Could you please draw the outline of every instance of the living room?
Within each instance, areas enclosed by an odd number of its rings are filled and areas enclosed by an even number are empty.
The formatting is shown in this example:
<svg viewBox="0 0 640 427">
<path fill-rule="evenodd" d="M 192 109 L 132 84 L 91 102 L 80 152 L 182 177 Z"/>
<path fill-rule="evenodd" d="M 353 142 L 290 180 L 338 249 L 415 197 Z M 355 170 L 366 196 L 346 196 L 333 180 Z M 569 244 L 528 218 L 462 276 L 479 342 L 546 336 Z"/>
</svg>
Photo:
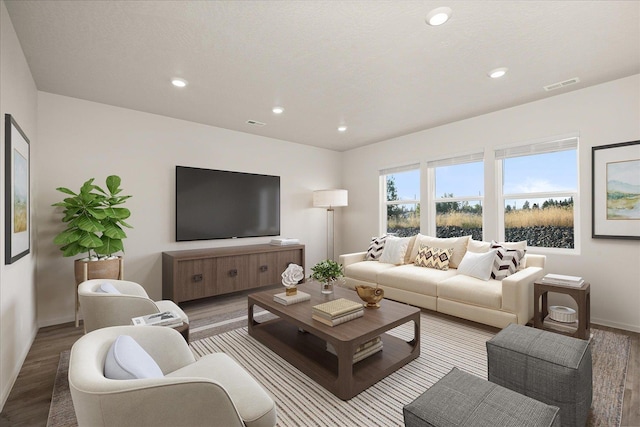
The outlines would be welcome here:
<svg viewBox="0 0 640 427">
<path fill-rule="evenodd" d="M 55 187 L 77 188 L 90 177 L 102 184 L 108 175 L 119 174 L 125 192 L 134 196 L 126 203 L 132 213 L 125 254 L 125 278 L 143 284 L 152 299 L 162 298 L 162 251 L 268 243 L 266 238 L 188 242 L 174 241 L 175 165 L 179 165 L 281 176 L 281 236 L 297 238 L 306 245 L 306 268 L 326 257 L 326 210 L 312 207 L 312 191 L 327 188 L 349 189 L 349 205 L 336 210 L 336 255 L 365 250 L 372 236 L 382 234 L 380 223 L 380 170 L 418 163 L 423 174 L 427 173 L 426 161 L 481 151 L 484 155 L 484 240 L 499 239 L 499 229 L 494 150 L 571 134 L 579 134 L 576 249 L 562 252 L 530 248 L 531 253 L 547 254 L 546 271 L 583 277 L 591 283 L 591 322 L 633 332 L 640 332 L 640 247 L 635 240 L 592 239 L 592 147 L 640 139 L 640 44 L 638 37 L 625 37 L 626 46 L 635 52 L 632 67 L 600 83 L 568 90 L 519 105 L 462 118 L 346 150 L 339 148 L 339 135 L 332 137 L 338 146 L 331 149 L 256 134 L 252 128 L 244 132 L 203 124 L 199 119 L 189 120 L 121 106 L 115 92 L 111 102 L 92 102 L 89 95 L 63 95 L 41 89 L 47 78 L 31 69 L 4 0 L 1 6 L 1 114 L 12 114 L 30 141 L 31 173 L 31 229 L 30 252 L 17 262 L 0 266 L 0 350 L 1 354 L 0 381 L 1 400 L 4 404 L 39 328 L 74 321 L 74 281 L 71 260 L 62 257 L 52 238 L 61 230 L 60 212 L 51 206 L 61 198 Z M 639 7 L 637 2 L 613 2 L 611 7 L 635 18 L 637 33 Z M 185 101 L 169 87 L 159 99 L 182 106 Z M 268 109 L 265 114 L 268 128 L 281 126 Z M 426 216 L 421 219 L 422 233 L 434 234 Z M 6 221 L 4 196 L 0 208 L 0 221 Z M 6 233 L 2 233 L 1 257 L 5 259 Z M 580 67 L 557 80 L 581 75 Z M 428 188 L 422 184 L 419 195 L 426 200 Z M 6 179 L 3 168 L 0 187 L 5 189 Z M 5 135 L 3 126 L 1 151 L 5 153 Z M 464 106 L 465 97 L 458 97 L 455 103 Z M 253 115 L 242 120 L 262 118 Z"/>
</svg>

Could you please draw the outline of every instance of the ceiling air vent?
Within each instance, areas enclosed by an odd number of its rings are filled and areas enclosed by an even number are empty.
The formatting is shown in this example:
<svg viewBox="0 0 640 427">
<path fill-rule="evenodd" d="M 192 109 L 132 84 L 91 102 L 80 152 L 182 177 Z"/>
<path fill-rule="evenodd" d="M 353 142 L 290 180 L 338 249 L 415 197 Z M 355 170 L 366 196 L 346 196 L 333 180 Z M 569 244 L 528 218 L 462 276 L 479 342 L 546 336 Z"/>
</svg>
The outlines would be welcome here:
<svg viewBox="0 0 640 427">
<path fill-rule="evenodd" d="M 255 126 L 263 126 L 267 125 L 265 123 L 253 120 L 247 120 L 247 124 Z"/>
<path fill-rule="evenodd" d="M 577 77 L 563 81 L 545 86 L 544 87 L 545 91 L 550 91 L 562 88 L 571 85 L 578 83 L 581 80 Z"/>
</svg>

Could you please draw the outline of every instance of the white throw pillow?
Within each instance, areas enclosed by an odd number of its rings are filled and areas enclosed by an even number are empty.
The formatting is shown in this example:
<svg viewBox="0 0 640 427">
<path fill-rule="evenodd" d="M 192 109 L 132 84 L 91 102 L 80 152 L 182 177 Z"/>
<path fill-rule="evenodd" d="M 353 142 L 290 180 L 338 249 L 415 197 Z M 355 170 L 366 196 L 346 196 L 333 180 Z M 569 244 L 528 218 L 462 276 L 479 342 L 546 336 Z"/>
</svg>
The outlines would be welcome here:
<svg viewBox="0 0 640 427">
<path fill-rule="evenodd" d="M 115 294 L 121 294 L 121 292 L 117 289 L 112 284 L 108 282 L 105 282 L 100 285 L 100 287 L 95 291 L 100 293 Z"/>
<path fill-rule="evenodd" d="M 387 236 L 384 248 L 382 254 L 379 259 L 379 262 L 393 264 L 398 265 L 403 264 L 406 252 L 408 248 L 409 243 L 411 239 L 410 237 L 399 238 L 394 236 Z"/>
<path fill-rule="evenodd" d="M 467 250 L 467 244 L 471 237 L 470 235 L 466 236 L 449 238 L 439 238 L 418 234 L 418 235 L 414 244 L 411 257 L 411 262 L 415 262 L 418 251 L 421 245 L 429 246 L 434 248 L 445 249 L 453 248 L 453 252 L 448 266 L 452 268 L 457 268 L 464 255 Z"/>
<path fill-rule="evenodd" d="M 477 240 L 470 239 L 468 243 L 467 250 L 471 252 L 478 253 L 484 253 L 488 252 L 491 248 L 491 244 L 490 242 L 480 241 L 475 241 Z"/>
<path fill-rule="evenodd" d="M 164 376 L 160 368 L 150 355 L 131 337 L 127 335 L 119 335 L 111 346 L 106 357 L 104 369 L 104 374 L 106 378 L 119 380 L 153 378 L 161 378 Z"/>
<path fill-rule="evenodd" d="M 488 281 L 491 276 L 492 268 L 496 253 L 495 249 L 488 252 L 482 253 L 467 251 L 457 269 L 457 273 L 477 278 L 481 280 Z"/>
</svg>

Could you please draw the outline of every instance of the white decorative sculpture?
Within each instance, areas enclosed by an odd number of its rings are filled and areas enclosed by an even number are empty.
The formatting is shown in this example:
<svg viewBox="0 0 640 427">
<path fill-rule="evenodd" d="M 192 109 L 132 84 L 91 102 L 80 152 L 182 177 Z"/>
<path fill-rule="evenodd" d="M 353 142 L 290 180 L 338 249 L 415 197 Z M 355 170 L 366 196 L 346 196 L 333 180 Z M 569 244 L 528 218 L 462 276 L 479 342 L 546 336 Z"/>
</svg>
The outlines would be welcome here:
<svg viewBox="0 0 640 427">
<path fill-rule="evenodd" d="M 292 263 L 287 268 L 282 274 L 282 283 L 284 287 L 285 285 L 287 295 L 294 295 L 297 293 L 297 289 L 296 285 L 304 278 L 304 272 L 302 267 L 296 264 Z"/>
</svg>

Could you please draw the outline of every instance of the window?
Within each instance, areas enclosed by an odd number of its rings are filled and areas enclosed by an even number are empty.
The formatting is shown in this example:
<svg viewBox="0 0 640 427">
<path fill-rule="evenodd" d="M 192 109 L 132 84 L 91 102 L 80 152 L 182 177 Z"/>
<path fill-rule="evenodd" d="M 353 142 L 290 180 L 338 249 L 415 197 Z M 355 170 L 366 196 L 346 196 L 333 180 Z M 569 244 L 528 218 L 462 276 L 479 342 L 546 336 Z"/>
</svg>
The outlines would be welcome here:
<svg viewBox="0 0 640 427">
<path fill-rule="evenodd" d="M 384 212 L 383 216 L 384 220 L 382 227 L 384 232 L 402 237 L 411 236 L 417 234 L 420 230 L 420 173 L 419 164 L 390 169 L 380 171 L 383 194 L 385 194 L 383 208 Z"/>
<path fill-rule="evenodd" d="M 434 215 L 431 219 L 432 225 L 435 220 L 436 237 L 457 237 L 465 235 L 472 235 L 474 240 L 483 240 L 483 211 L 482 207 L 484 198 L 484 173 L 483 152 L 469 155 L 428 162 L 430 176 L 435 183 L 433 192 L 431 197 Z"/>
<path fill-rule="evenodd" d="M 501 203 L 504 207 L 501 220 L 505 241 L 527 241 L 528 246 L 539 247 L 575 249 L 577 236 L 575 232 L 576 214 L 574 208 L 578 195 L 577 152 L 578 137 L 569 137 L 562 139 L 510 148 L 496 151 L 497 171 L 502 177 L 502 188 Z"/>
</svg>

